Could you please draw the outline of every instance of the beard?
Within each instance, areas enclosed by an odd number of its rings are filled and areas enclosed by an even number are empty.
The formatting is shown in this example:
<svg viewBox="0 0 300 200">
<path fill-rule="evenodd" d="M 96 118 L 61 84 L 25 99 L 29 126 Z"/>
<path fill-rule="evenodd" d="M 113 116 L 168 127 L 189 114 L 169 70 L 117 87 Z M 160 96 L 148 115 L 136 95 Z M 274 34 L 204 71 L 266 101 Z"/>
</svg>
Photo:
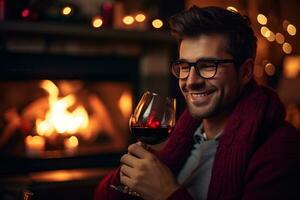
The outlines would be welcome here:
<svg viewBox="0 0 300 200">
<path fill-rule="evenodd" d="M 190 113 L 192 117 L 196 118 L 201 120 L 206 118 L 210 118 L 221 113 L 222 109 L 222 102 L 221 102 L 223 98 L 221 97 L 223 96 L 222 93 L 220 95 L 216 95 L 212 97 L 212 98 L 208 103 L 202 104 L 197 105 L 192 103 L 186 98 L 187 106 Z"/>
<path fill-rule="evenodd" d="M 209 100 L 209 101 L 197 104 L 191 102 L 187 96 L 185 96 L 186 101 L 188 109 L 192 117 L 193 117 L 200 120 L 205 119 L 213 118 L 226 113 L 231 113 L 233 110 L 239 98 L 240 90 L 240 88 L 238 88 L 230 95 L 225 95 L 225 91 L 224 88 L 220 88 L 214 93 L 213 93 Z"/>
</svg>

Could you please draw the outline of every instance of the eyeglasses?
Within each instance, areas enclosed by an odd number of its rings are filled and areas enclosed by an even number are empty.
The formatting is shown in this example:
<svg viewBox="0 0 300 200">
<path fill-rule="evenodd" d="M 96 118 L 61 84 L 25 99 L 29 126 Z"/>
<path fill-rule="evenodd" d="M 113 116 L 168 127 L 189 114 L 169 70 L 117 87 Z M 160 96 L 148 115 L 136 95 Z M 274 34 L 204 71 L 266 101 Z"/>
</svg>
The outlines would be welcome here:
<svg viewBox="0 0 300 200">
<path fill-rule="evenodd" d="M 236 62 L 232 59 L 200 59 L 195 62 L 189 62 L 182 60 L 175 61 L 171 63 L 171 69 L 173 74 L 176 78 L 183 79 L 187 78 L 189 75 L 191 67 L 194 67 L 197 74 L 201 77 L 205 79 L 213 78 L 216 75 L 219 64 L 226 63 L 234 63 Z"/>
</svg>

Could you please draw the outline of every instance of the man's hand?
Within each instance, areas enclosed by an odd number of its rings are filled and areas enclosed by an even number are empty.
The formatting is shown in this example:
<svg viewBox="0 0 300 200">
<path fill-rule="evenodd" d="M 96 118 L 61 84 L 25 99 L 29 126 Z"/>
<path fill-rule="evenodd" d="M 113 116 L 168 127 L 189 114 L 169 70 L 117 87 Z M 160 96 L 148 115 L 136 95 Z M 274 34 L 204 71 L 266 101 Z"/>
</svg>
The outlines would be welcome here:
<svg viewBox="0 0 300 200">
<path fill-rule="evenodd" d="M 127 186 L 131 189 L 139 194 L 146 200 L 164 200 L 171 194 L 178 189 L 179 186 L 176 181 L 175 178 L 169 168 L 159 161 L 156 156 L 151 153 L 144 148 L 141 144 L 137 143 L 128 146 L 128 154 L 123 155 L 121 159 L 122 165 L 120 171 L 120 179 L 121 183 Z"/>
</svg>

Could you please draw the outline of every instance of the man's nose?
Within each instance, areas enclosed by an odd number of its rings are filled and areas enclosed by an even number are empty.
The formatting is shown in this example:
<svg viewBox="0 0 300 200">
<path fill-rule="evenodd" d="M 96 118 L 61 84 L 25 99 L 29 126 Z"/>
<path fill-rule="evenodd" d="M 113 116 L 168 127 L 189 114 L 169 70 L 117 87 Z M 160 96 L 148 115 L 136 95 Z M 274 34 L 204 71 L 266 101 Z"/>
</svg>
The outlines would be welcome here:
<svg viewBox="0 0 300 200">
<path fill-rule="evenodd" d="M 187 83 L 186 81 L 187 86 L 192 85 L 199 84 L 203 84 L 204 82 L 204 78 L 203 78 L 196 72 L 195 67 L 191 67 L 190 70 L 189 74 L 187 78 Z"/>
</svg>

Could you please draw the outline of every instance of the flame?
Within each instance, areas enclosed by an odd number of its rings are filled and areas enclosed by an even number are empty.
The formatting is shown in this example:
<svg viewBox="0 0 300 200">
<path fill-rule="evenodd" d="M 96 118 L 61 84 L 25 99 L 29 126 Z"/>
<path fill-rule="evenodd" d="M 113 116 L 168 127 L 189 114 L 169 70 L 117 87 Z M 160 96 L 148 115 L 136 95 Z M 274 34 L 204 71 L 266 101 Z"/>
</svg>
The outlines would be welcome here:
<svg viewBox="0 0 300 200">
<path fill-rule="evenodd" d="M 127 92 L 125 91 L 121 96 L 119 100 L 119 103 L 118 104 L 121 111 L 124 117 L 126 117 L 130 116 L 130 115 L 132 111 L 132 99 L 131 95 Z"/>
<path fill-rule="evenodd" d="M 76 136 L 71 136 L 71 137 L 65 140 L 64 143 L 66 149 L 69 149 L 76 148 L 79 144 L 78 140 Z"/>
<path fill-rule="evenodd" d="M 36 130 L 39 135 L 45 136 L 49 136 L 54 133 L 59 133 L 74 134 L 84 130 L 88 128 L 89 120 L 88 114 L 84 107 L 80 105 L 75 108 L 71 113 L 68 108 L 75 105 L 76 99 L 75 95 L 71 94 L 61 98 L 59 98 L 59 90 L 56 85 L 52 82 L 48 80 L 42 81 L 40 86 L 49 93 L 48 101 L 49 103 L 49 109 L 45 116 L 45 120 L 39 119 L 36 120 Z"/>
</svg>

